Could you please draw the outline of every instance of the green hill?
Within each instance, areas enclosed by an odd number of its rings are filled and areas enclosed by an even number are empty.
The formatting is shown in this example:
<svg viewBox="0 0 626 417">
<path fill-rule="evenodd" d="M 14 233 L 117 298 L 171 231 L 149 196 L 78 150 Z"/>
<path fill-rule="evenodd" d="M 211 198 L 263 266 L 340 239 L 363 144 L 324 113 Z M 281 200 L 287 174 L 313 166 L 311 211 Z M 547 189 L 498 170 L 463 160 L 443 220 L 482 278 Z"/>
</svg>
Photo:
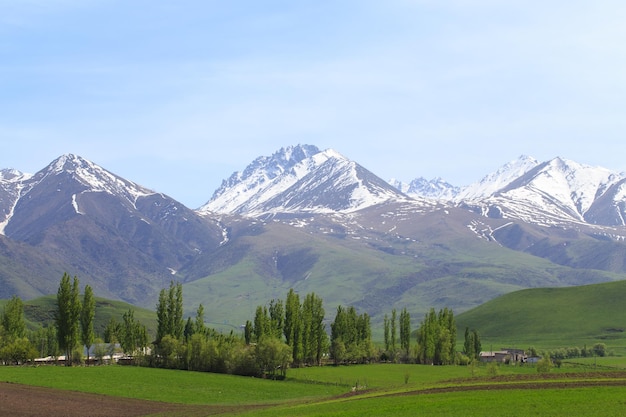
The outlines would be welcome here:
<svg viewBox="0 0 626 417">
<path fill-rule="evenodd" d="M 464 329 L 468 327 L 479 331 L 484 349 L 495 343 L 494 349 L 505 346 L 526 348 L 530 346 L 546 348 L 591 345 L 601 342 L 612 348 L 626 349 L 626 308 L 624 302 L 626 294 L 626 280 L 606 283 L 564 288 L 543 288 L 522 290 L 503 295 L 457 316 L 457 322 L 460 337 L 463 337 Z"/>
<path fill-rule="evenodd" d="M 113 316 L 118 322 L 122 322 L 122 315 L 130 309 L 134 310 L 134 318 L 146 326 L 149 335 L 153 337 L 156 333 L 157 324 L 155 311 L 139 307 L 123 302 L 96 297 L 96 307 L 94 323 L 94 329 L 97 335 L 102 336 L 106 325 Z M 56 309 L 56 295 L 49 295 L 30 300 L 23 301 L 25 320 L 28 328 L 34 330 L 41 326 L 45 326 L 53 323 Z M 8 300 L 0 300 L 0 310 L 1 312 Z"/>
</svg>

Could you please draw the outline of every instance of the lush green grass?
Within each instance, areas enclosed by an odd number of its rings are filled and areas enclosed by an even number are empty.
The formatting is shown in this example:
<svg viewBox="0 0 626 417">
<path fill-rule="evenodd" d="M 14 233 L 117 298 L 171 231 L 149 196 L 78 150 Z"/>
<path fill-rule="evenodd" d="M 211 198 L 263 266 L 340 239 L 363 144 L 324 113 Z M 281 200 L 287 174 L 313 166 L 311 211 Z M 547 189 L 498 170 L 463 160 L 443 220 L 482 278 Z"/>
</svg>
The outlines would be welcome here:
<svg viewBox="0 0 626 417">
<path fill-rule="evenodd" d="M 504 346 L 525 348 L 532 346 L 543 348 L 553 348 L 573 346 L 589 346 L 601 342 L 621 353 L 626 345 L 626 325 L 623 320 L 624 316 L 623 300 L 626 293 L 626 280 L 607 283 L 565 288 L 544 288 L 524 290 L 504 295 L 457 316 L 460 338 L 466 327 L 479 329 L 484 348 L 489 348 L 489 344 L 496 343 L 494 350 Z"/>
<path fill-rule="evenodd" d="M 626 387 L 582 387 L 574 385 L 556 389 L 554 385 L 538 388 L 520 384 L 545 382 L 533 367 L 500 366 L 498 370 L 500 376 L 512 376 L 504 379 L 489 379 L 488 367 L 432 366 L 379 364 L 355 366 L 290 369 L 288 381 L 277 381 L 204 373 L 121 366 L 81 367 L 68 368 L 51 366 L 29 367 L 0 367 L 0 381 L 4 381 L 116 396 L 185 404 L 244 406 L 263 403 L 269 408 L 255 410 L 245 415 L 273 416 L 378 416 L 383 415 L 406 416 L 420 415 L 439 416 L 529 416 L 543 415 L 572 417 L 580 415 L 613 416 L 622 415 L 625 402 Z M 557 384 L 598 380 L 597 376 L 583 369 L 576 377 L 569 374 L 552 378 L 547 384 Z M 473 390 L 473 387 L 486 384 L 490 389 Z M 350 390 L 357 385 L 362 389 L 352 395 Z M 515 378 L 515 374 L 525 374 L 520 381 Z M 434 388 L 444 390 L 439 392 L 423 391 Z M 465 389 L 460 391 L 446 391 L 455 387 Z"/>
<path fill-rule="evenodd" d="M 285 416 L 340 416 L 344 417 L 383 416 L 409 417 L 418 415 L 435 416 L 474 416 L 478 417 L 501 416 L 622 416 L 624 411 L 624 397 L 626 389 L 619 387 L 599 387 L 593 388 L 561 389 L 470 391 L 402 396 L 372 397 L 363 399 L 357 396 L 340 401 L 258 410 L 247 415 L 280 417 Z"/>
<path fill-rule="evenodd" d="M 598 357 L 576 358 L 570 359 L 563 361 L 565 365 L 578 366 L 578 365 L 585 366 L 591 369 L 604 369 L 608 368 L 617 369 L 626 369 L 626 357 L 620 356 L 609 356 L 605 357 Z"/>
<path fill-rule="evenodd" d="M 0 381 L 109 395 L 184 404 L 253 404 L 294 400 L 305 400 L 333 396 L 349 391 L 347 387 L 325 384 L 315 384 L 292 381 L 274 381 L 255 378 L 207 373 L 122 366 L 72 367 L 40 366 L 38 367 L 0 367 Z"/>
</svg>

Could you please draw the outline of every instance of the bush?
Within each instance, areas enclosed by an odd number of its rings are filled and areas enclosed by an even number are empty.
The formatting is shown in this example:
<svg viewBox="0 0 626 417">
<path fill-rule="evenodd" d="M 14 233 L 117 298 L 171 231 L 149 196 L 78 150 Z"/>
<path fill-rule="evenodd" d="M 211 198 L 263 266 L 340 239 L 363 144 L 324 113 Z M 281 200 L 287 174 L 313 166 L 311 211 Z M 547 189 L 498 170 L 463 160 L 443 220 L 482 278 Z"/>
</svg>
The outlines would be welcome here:
<svg viewBox="0 0 626 417">
<path fill-rule="evenodd" d="M 552 363 L 551 358 L 547 355 L 542 358 L 542 359 L 538 361 L 537 366 L 537 371 L 540 373 L 549 373 L 552 367 Z"/>
</svg>

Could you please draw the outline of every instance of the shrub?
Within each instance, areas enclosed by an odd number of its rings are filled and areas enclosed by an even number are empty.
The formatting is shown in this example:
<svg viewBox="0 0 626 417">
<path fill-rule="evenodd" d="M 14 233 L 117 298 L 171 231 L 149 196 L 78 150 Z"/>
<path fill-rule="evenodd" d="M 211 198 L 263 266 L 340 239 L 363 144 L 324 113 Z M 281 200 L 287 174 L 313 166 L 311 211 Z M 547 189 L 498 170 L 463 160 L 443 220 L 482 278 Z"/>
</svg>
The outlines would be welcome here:
<svg viewBox="0 0 626 417">
<path fill-rule="evenodd" d="M 547 355 L 542 358 L 542 359 L 538 361 L 537 366 L 537 371 L 540 373 L 549 373 L 552 367 L 552 363 L 551 358 Z"/>
</svg>

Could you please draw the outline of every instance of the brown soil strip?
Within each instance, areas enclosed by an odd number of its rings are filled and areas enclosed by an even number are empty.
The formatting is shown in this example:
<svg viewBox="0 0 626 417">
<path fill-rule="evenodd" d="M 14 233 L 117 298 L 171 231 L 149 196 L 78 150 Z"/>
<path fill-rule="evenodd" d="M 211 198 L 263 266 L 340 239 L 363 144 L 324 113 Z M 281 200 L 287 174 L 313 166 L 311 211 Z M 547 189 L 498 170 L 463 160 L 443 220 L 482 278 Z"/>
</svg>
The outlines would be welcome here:
<svg viewBox="0 0 626 417">
<path fill-rule="evenodd" d="M 62 417 L 134 417 L 151 415 L 184 416 L 203 416 L 216 415 L 230 412 L 251 410 L 262 406 L 234 406 L 182 405 L 152 401 L 114 397 L 103 395 L 61 390 L 10 383 L 0 382 L 0 416 L 24 417 L 31 416 Z"/>
</svg>

